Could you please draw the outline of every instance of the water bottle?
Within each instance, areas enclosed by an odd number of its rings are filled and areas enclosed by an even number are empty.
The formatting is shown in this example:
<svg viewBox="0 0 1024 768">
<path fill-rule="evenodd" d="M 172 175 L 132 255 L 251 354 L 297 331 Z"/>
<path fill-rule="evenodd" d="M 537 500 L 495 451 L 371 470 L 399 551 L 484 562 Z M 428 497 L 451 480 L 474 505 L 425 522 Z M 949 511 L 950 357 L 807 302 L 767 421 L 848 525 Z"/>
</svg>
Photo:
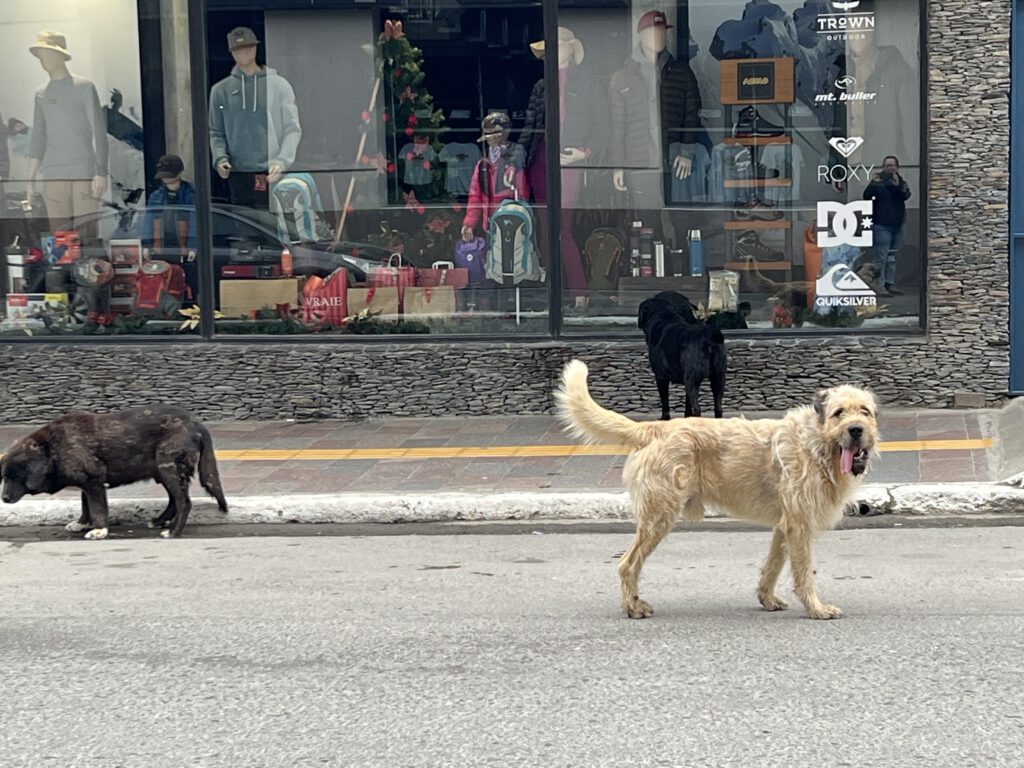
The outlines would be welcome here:
<svg viewBox="0 0 1024 768">
<path fill-rule="evenodd" d="M 703 243 L 701 237 L 701 233 L 699 229 L 689 230 L 688 236 L 690 277 L 697 277 L 703 276 L 704 272 L 704 264 Z"/>
</svg>

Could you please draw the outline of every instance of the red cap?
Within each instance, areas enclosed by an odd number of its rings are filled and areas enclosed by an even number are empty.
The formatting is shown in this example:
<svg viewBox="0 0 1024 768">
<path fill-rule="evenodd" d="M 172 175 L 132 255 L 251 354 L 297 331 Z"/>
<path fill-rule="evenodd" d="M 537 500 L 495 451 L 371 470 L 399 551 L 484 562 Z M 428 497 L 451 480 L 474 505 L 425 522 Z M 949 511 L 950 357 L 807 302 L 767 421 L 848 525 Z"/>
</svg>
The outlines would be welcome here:
<svg viewBox="0 0 1024 768">
<path fill-rule="evenodd" d="M 646 13 L 639 19 L 636 32 L 639 32 L 647 28 L 658 26 L 667 29 L 673 28 L 673 25 L 669 24 L 664 12 L 653 10 Z"/>
</svg>

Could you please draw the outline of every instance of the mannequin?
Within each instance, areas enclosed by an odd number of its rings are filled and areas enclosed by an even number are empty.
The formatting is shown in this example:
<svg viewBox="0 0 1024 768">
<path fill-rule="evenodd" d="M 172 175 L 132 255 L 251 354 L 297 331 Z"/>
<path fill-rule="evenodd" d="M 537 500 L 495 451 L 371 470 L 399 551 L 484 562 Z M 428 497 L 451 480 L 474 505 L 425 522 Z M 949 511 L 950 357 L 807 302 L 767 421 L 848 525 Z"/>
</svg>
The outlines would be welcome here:
<svg viewBox="0 0 1024 768">
<path fill-rule="evenodd" d="M 695 145 L 700 127 L 699 115 L 701 100 L 698 83 L 688 64 L 676 60 L 667 50 L 667 30 L 672 28 L 662 11 L 650 11 L 639 19 L 637 27 L 638 43 L 632 57 L 613 75 L 610 88 L 612 131 L 610 163 L 614 168 L 613 183 L 616 191 L 629 192 L 633 208 L 658 210 L 664 206 L 664 183 L 663 172 L 667 165 L 667 147 L 672 141 Z M 672 163 L 672 173 L 679 179 L 687 178 L 692 170 L 693 157 L 681 153 Z"/>
<path fill-rule="evenodd" d="M 95 85 L 87 79 L 71 74 L 66 64 L 71 59 L 64 34 L 47 30 L 39 33 L 35 44 L 29 49 L 49 76 L 49 82 L 37 89 L 28 175 L 27 196 L 30 205 L 35 193 L 35 181 L 41 171 L 44 177 L 42 191 L 51 228 L 55 231 L 69 222 L 96 212 L 108 185 L 108 142 L 105 121 Z M 96 223 L 94 219 L 75 225 L 83 241 L 96 239 Z"/>
<path fill-rule="evenodd" d="M 584 182 L 583 166 L 590 157 L 602 154 L 600 127 L 607 114 L 607 104 L 602 93 L 578 67 L 584 59 L 585 52 L 582 44 L 569 28 L 558 27 L 558 68 L 559 72 L 561 193 L 560 236 L 562 263 L 566 286 L 578 309 L 586 309 L 588 287 L 579 246 L 573 235 L 575 212 Z M 545 84 L 542 78 L 534 86 L 520 143 L 527 147 L 530 184 L 536 201 L 546 202 L 545 109 Z M 535 57 L 543 59 L 545 52 L 544 41 L 539 41 L 530 45 Z M 540 217 L 542 230 L 547 217 Z"/>
<path fill-rule="evenodd" d="M 896 46 L 879 46 L 876 42 L 877 31 L 848 39 L 843 74 L 856 78 L 858 90 L 878 94 L 872 102 L 858 101 L 841 102 L 838 125 L 846 131 L 842 136 L 863 138 L 863 142 L 850 156 L 835 161 L 847 164 L 877 162 L 877 158 L 890 154 L 907 159 L 909 164 L 917 164 L 909 159 L 919 156 L 919 102 L 917 73 L 913 70 Z M 859 9 L 871 10 L 872 6 L 863 1 Z"/>
<path fill-rule="evenodd" d="M 486 144 L 483 156 L 476 164 L 470 186 L 469 198 L 461 232 L 463 240 L 468 241 L 474 237 L 475 228 L 479 223 L 486 234 L 491 214 L 503 199 L 529 199 L 530 190 L 525 168 L 525 152 L 522 147 L 509 141 L 511 122 L 507 114 L 492 111 L 481 122 L 482 135 L 479 140 Z"/>
<path fill-rule="evenodd" d="M 293 164 L 302 133 L 293 89 L 288 81 L 271 68 L 259 65 L 256 60 L 259 41 L 252 29 L 238 26 L 227 35 L 228 47 L 236 64 L 230 75 L 213 86 L 210 96 L 209 127 L 213 164 L 219 176 L 229 182 L 232 204 L 264 209 L 268 208 L 269 199 L 268 184 L 276 183 Z"/>
</svg>

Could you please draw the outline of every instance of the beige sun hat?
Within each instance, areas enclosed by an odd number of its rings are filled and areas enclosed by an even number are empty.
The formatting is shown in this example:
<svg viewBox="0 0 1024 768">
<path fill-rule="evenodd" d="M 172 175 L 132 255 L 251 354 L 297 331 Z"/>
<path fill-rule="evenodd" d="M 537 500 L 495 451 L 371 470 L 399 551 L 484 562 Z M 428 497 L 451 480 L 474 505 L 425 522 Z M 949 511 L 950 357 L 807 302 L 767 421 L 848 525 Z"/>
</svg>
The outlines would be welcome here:
<svg viewBox="0 0 1024 768">
<path fill-rule="evenodd" d="M 36 43 L 29 48 L 30 52 L 38 57 L 38 52 L 42 50 L 53 50 L 63 55 L 66 61 L 71 60 L 71 56 L 67 49 L 67 45 L 66 36 L 62 33 L 50 30 L 43 30 L 37 34 Z"/>
<path fill-rule="evenodd" d="M 571 30 L 565 27 L 558 27 L 558 40 L 560 44 L 565 43 L 570 45 L 572 49 L 572 60 L 575 65 L 580 64 L 584 58 L 584 49 L 582 44 Z M 543 58 L 545 50 L 545 42 L 542 40 L 530 44 L 530 48 L 536 58 Z"/>
</svg>

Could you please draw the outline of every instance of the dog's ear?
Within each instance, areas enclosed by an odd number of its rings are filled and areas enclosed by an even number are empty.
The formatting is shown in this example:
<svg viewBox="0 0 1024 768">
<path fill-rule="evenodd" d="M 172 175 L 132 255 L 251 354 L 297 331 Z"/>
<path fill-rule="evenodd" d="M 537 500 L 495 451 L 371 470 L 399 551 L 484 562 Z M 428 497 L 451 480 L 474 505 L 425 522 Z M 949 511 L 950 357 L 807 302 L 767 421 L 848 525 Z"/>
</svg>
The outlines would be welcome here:
<svg viewBox="0 0 1024 768">
<path fill-rule="evenodd" d="M 826 412 L 826 406 L 829 395 L 829 389 L 821 389 L 816 392 L 812 401 L 812 405 L 821 422 L 825 422 Z"/>
<path fill-rule="evenodd" d="M 24 470 L 24 485 L 30 492 L 38 492 L 45 491 L 47 487 L 47 477 L 51 474 L 52 462 L 48 444 L 44 441 L 28 440 L 23 447 L 24 460 L 23 464 Z"/>
</svg>

